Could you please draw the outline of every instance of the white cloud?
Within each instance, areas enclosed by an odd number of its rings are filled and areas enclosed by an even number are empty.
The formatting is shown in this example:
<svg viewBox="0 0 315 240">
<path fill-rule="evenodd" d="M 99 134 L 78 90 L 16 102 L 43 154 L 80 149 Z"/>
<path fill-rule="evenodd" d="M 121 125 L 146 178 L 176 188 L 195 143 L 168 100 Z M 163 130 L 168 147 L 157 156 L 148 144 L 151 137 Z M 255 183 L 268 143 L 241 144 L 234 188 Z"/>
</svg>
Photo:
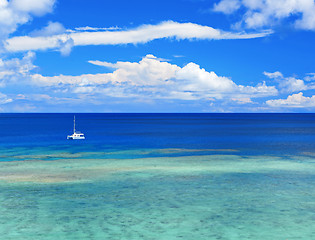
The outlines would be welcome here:
<svg viewBox="0 0 315 240">
<path fill-rule="evenodd" d="M 66 56 L 70 55 L 72 49 L 74 45 L 74 42 L 72 38 L 70 36 L 69 38 L 63 41 L 61 40 L 59 44 L 59 50 L 62 56 Z"/>
<path fill-rule="evenodd" d="M 33 31 L 30 35 L 34 37 L 43 36 L 51 36 L 64 33 L 66 32 L 66 30 L 62 24 L 58 22 L 49 22 L 47 26 L 46 26 L 42 29 Z"/>
<path fill-rule="evenodd" d="M 275 79 L 278 83 L 280 91 L 283 92 L 289 93 L 296 92 L 300 91 L 305 90 L 315 89 L 315 85 L 313 83 L 307 84 L 305 84 L 304 80 L 293 77 L 284 77 L 282 73 L 277 71 L 277 72 L 272 73 L 266 72 L 263 74 L 272 79 Z"/>
<path fill-rule="evenodd" d="M 81 85 L 82 87 L 82 82 L 84 82 L 87 78 L 91 85 L 92 84 L 99 84 L 97 85 L 105 84 L 110 82 L 110 79 L 107 74 L 86 74 L 78 76 L 73 76 L 67 75 L 69 76 L 62 75 L 49 77 L 43 76 L 39 74 L 34 74 L 32 75 L 31 76 L 32 80 L 32 84 L 34 84 L 40 86 L 45 86 L 49 87 L 67 85 Z"/>
<path fill-rule="evenodd" d="M 229 78 L 217 76 L 213 71 L 209 72 L 208 73 L 205 69 L 201 69 L 200 66 L 194 63 L 190 63 L 185 66 L 177 71 L 176 78 L 182 81 L 181 87 L 183 91 L 196 91 L 201 92 L 199 91 L 208 92 L 232 92 L 238 89 L 236 84 L 231 80 Z"/>
<path fill-rule="evenodd" d="M 300 79 L 297 79 L 293 77 L 287 77 L 289 78 L 284 78 L 279 84 L 279 86 L 282 92 L 298 92 L 298 91 L 310 89 L 310 87 L 305 85 L 304 81 Z"/>
<path fill-rule="evenodd" d="M 230 102 L 234 106 L 242 104 L 253 104 L 252 99 L 277 95 L 279 91 L 273 86 L 267 86 L 265 82 L 260 83 L 255 86 L 245 86 L 236 84 L 232 79 L 222 76 L 218 76 L 215 72 L 205 70 L 195 63 L 189 63 L 182 67 L 162 59 L 149 54 L 141 59 L 139 62 L 119 62 L 113 63 L 98 61 L 88 61 L 92 64 L 112 69 L 110 73 L 89 74 L 85 74 L 77 76 L 63 75 L 49 77 L 38 74 L 34 74 L 32 70 L 36 68 L 33 63 L 35 56 L 34 52 L 29 52 L 21 59 L 0 59 L 0 87 L 6 86 L 9 88 L 14 85 L 16 97 L 9 97 L 0 94 L 0 104 L 8 103 L 14 100 L 19 101 L 30 102 L 35 101 L 47 104 L 54 104 L 68 102 L 72 99 L 89 104 L 101 104 L 107 97 L 119 99 L 141 99 L 142 101 L 167 100 L 206 101 Z"/>
<path fill-rule="evenodd" d="M 112 69 L 110 73 L 89 74 L 85 74 L 77 76 L 62 75 L 50 77 L 32 73 L 34 68 L 33 61 L 35 57 L 34 53 L 30 52 L 25 55 L 23 59 L 0 59 L 0 87 L 15 87 L 15 97 L 0 94 L 0 104 L 8 103 L 14 101 L 18 104 L 40 102 L 43 104 L 54 105 L 70 103 L 73 98 L 73 104 L 81 103 L 93 105 L 104 104 L 105 99 L 109 98 L 115 98 L 121 102 L 130 101 L 122 99 L 141 99 L 141 101 L 170 100 L 182 100 L 195 102 L 208 101 L 216 102 L 216 107 L 223 103 L 226 108 L 255 104 L 252 99 L 263 97 L 268 97 L 278 95 L 278 92 L 275 86 L 267 86 L 265 82 L 260 83 L 255 86 L 247 86 L 239 85 L 230 78 L 222 76 L 218 76 L 215 72 L 205 70 L 195 63 L 189 63 L 182 67 L 171 63 L 150 54 L 144 57 L 138 62 L 119 62 L 113 63 L 98 61 L 88 61 L 92 64 Z M 8 105 L 12 111 L 14 105 Z"/>
<path fill-rule="evenodd" d="M 259 83 L 255 86 L 244 86 L 240 85 L 238 86 L 240 90 L 241 94 L 241 98 L 243 94 L 243 98 L 245 96 L 254 98 L 255 97 L 263 97 L 274 96 L 278 94 L 278 91 L 276 87 L 274 86 L 267 86 L 265 82 L 261 82 L 263 83 Z"/>
<path fill-rule="evenodd" d="M 222 12 L 226 14 L 230 14 L 234 12 L 240 8 L 241 4 L 239 0 L 223 0 L 216 4 L 215 3 L 213 10 L 218 12 Z"/>
<path fill-rule="evenodd" d="M 61 34 L 48 37 L 39 37 L 23 36 L 10 38 L 4 43 L 7 50 L 12 52 L 34 50 L 43 50 L 60 48 L 60 42 L 64 42 L 70 38 L 73 40 L 73 46 L 100 45 L 134 44 L 146 43 L 155 39 L 172 38 L 179 40 L 189 39 L 190 40 L 208 40 L 231 39 L 247 39 L 264 37 L 272 33 L 271 31 L 264 31 L 250 34 L 242 33 L 225 32 L 211 27 L 190 23 L 180 23 L 171 21 L 167 21 L 156 25 L 143 25 L 137 28 L 129 30 L 105 31 L 101 31 L 93 32 L 89 31 L 85 32 L 72 32 L 68 34 Z"/>
<path fill-rule="evenodd" d="M 274 78 L 283 78 L 283 74 L 282 73 L 278 71 L 272 73 L 270 72 L 265 72 L 267 71 L 263 72 L 263 74 L 269 78 L 273 79 Z"/>
<path fill-rule="evenodd" d="M 2 93 L 0 93 L 0 104 L 4 104 L 9 103 L 13 101 L 10 97 L 9 99 L 8 96 Z"/>
<path fill-rule="evenodd" d="M 253 104 L 254 102 L 249 98 L 233 98 L 230 100 L 234 101 L 239 104 Z"/>
<path fill-rule="evenodd" d="M 308 73 L 306 77 L 303 79 L 308 82 L 313 81 L 315 80 L 315 73 Z"/>
<path fill-rule="evenodd" d="M 123 62 L 111 63 L 96 61 L 88 61 L 92 64 L 113 68 L 116 70 L 113 73 L 85 74 L 78 76 L 67 76 L 63 75 L 50 77 L 45 77 L 39 74 L 32 75 L 33 83 L 42 86 L 48 86 L 69 85 L 84 87 L 109 84 L 117 86 L 121 86 L 125 85 L 132 86 L 152 86 L 168 84 L 167 82 L 171 79 L 175 77 L 176 71 L 181 67 L 165 62 L 161 62 L 159 59 L 155 58 L 151 55 L 148 55 L 139 62 Z"/>
<path fill-rule="evenodd" d="M 0 87 L 4 87 L 8 82 L 12 82 L 23 81 L 23 79 L 28 78 L 30 74 L 31 70 L 35 69 L 36 67 L 37 66 L 33 65 L 33 61 L 35 58 L 35 54 L 32 52 L 27 52 L 22 59 L 15 58 L 11 59 L 1 59 L 0 57 Z"/>
<path fill-rule="evenodd" d="M 85 26 L 87 27 L 79 27 L 75 28 L 75 31 L 98 31 L 102 30 L 100 31 L 109 30 L 118 30 L 122 29 L 118 27 L 119 26 L 105 28 L 95 27 Z"/>
<path fill-rule="evenodd" d="M 237 24 L 238 26 L 243 25 L 248 28 L 255 28 L 268 27 L 278 23 L 284 19 L 288 19 L 293 16 L 294 22 L 295 27 L 302 29 L 311 30 L 315 30 L 315 4 L 314 0 L 246 0 L 222 0 L 217 4 L 215 4 L 213 9 L 218 12 L 221 12 L 226 14 L 230 14 L 236 11 L 241 8 L 245 10 L 243 17 L 239 23 Z"/>
<path fill-rule="evenodd" d="M 7 38 L 9 34 L 15 31 L 19 25 L 24 24 L 28 22 L 32 19 L 32 16 L 41 16 L 52 11 L 54 6 L 55 0 L 13 0 L 9 1 L 5 0 L 0 0 L 0 40 Z"/>
<path fill-rule="evenodd" d="M 168 84 L 171 79 L 175 78 L 176 72 L 181 68 L 176 65 L 171 64 L 167 62 L 162 62 L 154 56 L 149 54 L 138 63 L 136 62 L 118 62 L 114 64 L 105 62 L 95 61 L 88 61 L 92 64 L 108 67 L 116 69 L 113 73 L 108 75 L 113 83 L 117 84 L 126 83 L 136 86 L 149 86 Z"/>
<path fill-rule="evenodd" d="M 23 12 L 32 14 L 36 16 L 41 16 L 49 12 L 51 12 L 55 2 L 55 0 L 11 0 L 8 4 L 12 6 L 12 8 L 20 12 Z M 6 0 L 1 0 L 4 1 Z"/>
<path fill-rule="evenodd" d="M 277 95 L 277 89 L 272 86 L 268 86 L 264 83 L 253 86 L 244 86 L 235 84 L 230 78 L 219 76 L 213 72 L 209 72 L 194 63 L 190 63 L 183 67 L 163 61 L 149 54 L 139 62 L 122 62 L 112 63 L 97 61 L 88 61 L 92 64 L 112 68 L 115 70 L 111 73 L 87 74 L 76 76 L 67 76 L 61 75 L 59 76 L 47 77 L 37 74 L 32 76 L 33 84 L 55 88 L 68 88 L 72 93 L 102 94 L 113 97 L 124 97 L 139 96 L 151 98 L 192 100 L 213 98 L 220 99 L 238 99 L 253 98 Z"/>
<path fill-rule="evenodd" d="M 288 96 L 287 99 L 282 99 L 270 100 L 266 101 L 267 105 L 271 106 L 272 107 L 281 107 L 300 108 L 311 107 L 315 107 L 315 95 L 314 95 L 311 97 L 304 97 L 302 92 L 299 93 L 291 95 Z"/>
</svg>

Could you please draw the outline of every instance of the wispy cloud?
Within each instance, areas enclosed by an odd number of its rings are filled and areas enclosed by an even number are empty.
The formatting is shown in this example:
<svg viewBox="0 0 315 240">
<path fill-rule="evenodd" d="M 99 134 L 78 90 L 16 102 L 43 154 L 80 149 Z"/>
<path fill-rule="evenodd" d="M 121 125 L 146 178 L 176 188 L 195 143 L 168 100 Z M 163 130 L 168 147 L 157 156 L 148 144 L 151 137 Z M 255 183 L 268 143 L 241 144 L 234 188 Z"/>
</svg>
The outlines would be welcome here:
<svg viewBox="0 0 315 240">
<path fill-rule="evenodd" d="M 100 45 L 138 44 L 146 43 L 156 39 L 171 38 L 178 40 L 208 40 L 231 39 L 247 39 L 264 37 L 272 33 L 271 30 L 252 33 L 236 32 L 227 32 L 213 28 L 208 26 L 204 26 L 192 23 L 180 23 L 171 21 L 167 21 L 156 25 L 143 25 L 137 28 L 128 30 L 104 31 L 98 31 L 74 32 L 66 34 L 60 34 L 52 36 L 44 36 L 38 37 L 26 36 L 14 37 L 6 40 L 5 45 L 6 50 L 12 52 L 35 50 L 39 50 L 58 49 L 62 47 L 64 43 L 71 39 L 73 42 L 73 46 Z"/>
<path fill-rule="evenodd" d="M 122 28 L 117 27 L 119 26 L 104 28 L 98 27 L 94 27 L 86 26 L 84 27 L 79 27 L 75 28 L 75 31 L 100 31 L 115 30 L 119 30 Z"/>
<path fill-rule="evenodd" d="M 1 104 L 6 104 L 11 102 L 14 101 L 5 94 L 1 93 L 0 94 L 0 104 L 3 105 Z"/>
<path fill-rule="evenodd" d="M 213 10 L 219 12 L 226 14 L 232 14 L 240 10 L 238 13 L 243 13 L 239 22 L 234 25 L 236 26 L 250 28 L 256 28 L 269 27 L 279 23 L 283 20 L 290 20 L 297 28 L 302 29 L 311 30 L 315 30 L 315 4 L 314 0 L 279 0 L 273 1 L 251 0 L 222 0 L 218 3 L 214 4 Z"/>
</svg>

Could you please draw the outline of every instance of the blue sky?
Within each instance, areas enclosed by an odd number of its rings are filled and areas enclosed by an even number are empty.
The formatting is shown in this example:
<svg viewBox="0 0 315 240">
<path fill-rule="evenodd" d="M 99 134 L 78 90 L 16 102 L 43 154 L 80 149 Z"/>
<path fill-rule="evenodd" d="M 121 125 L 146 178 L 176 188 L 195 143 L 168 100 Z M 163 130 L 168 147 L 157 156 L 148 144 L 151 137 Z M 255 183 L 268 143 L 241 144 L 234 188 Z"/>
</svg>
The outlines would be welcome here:
<svg viewBox="0 0 315 240">
<path fill-rule="evenodd" d="M 77 0 L 0 0 L 0 112 L 7 112 L 313 112 L 315 108 L 315 0 L 209 0 L 109 1 L 93 0 L 89 1 Z"/>
</svg>

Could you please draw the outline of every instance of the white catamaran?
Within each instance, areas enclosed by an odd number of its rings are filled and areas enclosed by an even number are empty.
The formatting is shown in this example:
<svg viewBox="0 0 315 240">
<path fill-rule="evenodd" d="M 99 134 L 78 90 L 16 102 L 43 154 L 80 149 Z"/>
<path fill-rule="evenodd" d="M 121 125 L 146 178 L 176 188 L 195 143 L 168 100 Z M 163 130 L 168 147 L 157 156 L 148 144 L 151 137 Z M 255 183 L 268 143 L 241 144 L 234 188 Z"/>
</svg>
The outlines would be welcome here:
<svg viewBox="0 0 315 240">
<path fill-rule="evenodd" d="M 72 135 L 68 135 L 67 138 L 67 139 L 76 140 L 85 139 L 85 138 L 84 134 L 78 131 L 76 131 L 75 126 L 75 115 L 74 117 L 74 130 Z"/>
</svg>

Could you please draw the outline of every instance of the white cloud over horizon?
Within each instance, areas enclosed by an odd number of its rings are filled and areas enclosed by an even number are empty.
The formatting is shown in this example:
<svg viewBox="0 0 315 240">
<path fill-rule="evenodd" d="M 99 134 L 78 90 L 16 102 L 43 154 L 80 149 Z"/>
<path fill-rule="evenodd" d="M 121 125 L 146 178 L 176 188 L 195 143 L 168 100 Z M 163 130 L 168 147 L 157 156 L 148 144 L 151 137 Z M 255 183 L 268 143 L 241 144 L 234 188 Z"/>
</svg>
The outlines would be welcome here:
<svg viewBox="0 0 315 240">
<path fill-rule="evenodd" d="M 275 25 L 284 20 L 288 20 L 289 18 L 294 17 L 293 20 L 291 20 L 294 26 L 299 29 L 310 30 L 315 30 L 315 4 L 314 0 L 276 0 L 278 1 L 270 0 L 223 0 L 213 5 L 213 11 L 220 12 L 226 14 L 232 14 L 241 10 L 242 14 L 241 20 L 234 25 L 238 27 L 244 26 L 246 28 L 250 28 L 254 29 L 258 28 L 269 27 Z"/>
<path fill-rule="evenodd" d="M 315 83 L 310 81 L 315 80 L 315 77 L 313 80 L 312 75 L 305 76 L 304 80 L 296 78 L 297 77 L 284 77 L 282 73 L 278 71 L 273 73 L 267 72 L 262 73 L 269 78 L 275 80 L 278 84 L 280 91 L 284 93 L 288 93 L 299 92 L 299 91 L 315 89 Z M 304 82 L 307 81 L 307 83 Z"/>
<path fill-rule="evenodd" d="M 78 76 L 66 76 L 62 75 L 58 76 L 46 77 L 39 74 L 32 75 L 32 83 L 39 86 L 46 87 L 54 87 L 65 88 L 75 93 L 83 93 L 90 94 L 94 93 L 105 94 L 112 97 L 122 97 L 139 96 L 157 99 L 175 99 L 188 100 L 209 99 L 211 98 L 218 99 L 255 98 L 278 95 L 278 90 L 273 86 L 268 86 L 264 83 L 261 83 L 256 86 L 244 86 L 235 84 L 230 78 L 219 76 L 213 71 L 209 72 L 192 62 L 182 67 L 161 60 L 150 54 L 138 62 L 122 62 L 112 63 L 97 61 L 89 61 L 89 63 L 114 69 L 112 73 L 85 74 Z M 245 101 L 238 102 L 249 102 L 248 99 Z"/>
<path fill-rule="evenodd" d="M 222 110 L 222 105 L 231 110 L 235 107 L 243 105 L 250 109 L 262 104 L 260 100 L 252 100 L 262 98 L 270 98 L 264 102 L 271 109 L 298 109 L 315 107 L 315 96 L 308 97 L 303 96 L 302 89 L 307 90 L 314 89 L 313 79 L 314 73 L 308 73 L 304 79 L 310 77 L 308 81 L 292 77 L 286 77 L 280 72 L 264 72 L 264 75 L 278 83 L 278 87 L 261 82 L 254 86 L 236 84 L 230 77 L 219 76 L 213 71 L 208 71 L 202 68 L 198 64 L 191 62 L 181 67 L 168 61 L 150 54 L 147 55 L 137 62 L 120 61 L 113 63 L 101 61 L 87 61 L 91 64 L 108 68 L 105 73 L 92 74 L 44 76 L 33 72 L 37 67 L 33 64 L 35 53 L 27 52 L 22 59 L 15 58 L 11 59 L 0 59 L 0 88 L 5 89 L 11 86 L 20 86 L 15 94 L 8 94 L 0 90 L 0 105 L 17 102 L 40 102 L 53 105 L 66 103 L 70 103 L 73 98 L 73 104 L 83 104 L 101 105 L 105 98 L 118 99 L 122 102 L 128 102 L 132 99 L 146 102 L 171 101 L 209 102 L 213 106 Z M 271 99 L 281 93 L 293 93 L 297 91 L 298 93 L 290 95 L 285 99 Z M 25 92 L 24 89 L 34 89 Z"/>
<path fill-rule="evenodd" d="M 207 26 L 204 26 L 192 23 L 180 23 L 172 21 L 166 21 L 155 25 L 143 25 L 134 29 L 126 30 L 117 29 L 102 31 L 78 31 L 50 36 L 41 36 L 37 37 L 27 36 L 21 36 L 10 38 L 5 41 L 5 47 L 7 51 L 11 52 L 44 50 L 61 48 L 70 39 L 72 42 L 73 46 L 102 45 L 138 44 L 146 43 L 156 39 L 173 38 L 177 40 L 209 40 L 232 39 L 248 39 L 265 37 L 271 34 L 271 30 L 262 31 L 254 33 L 234 32 L 227 32 Z"/>
<path fill-rule="evenodd" d="M 266 104 L 274 108 L 284 108 L 282 107 L 289 108 L 306 108 L 315 107 L 315 95 L 313 95 L 310 97 L 305 97 L 302 92 L 298 92 L 300 93 L 290 95 L 286 98 L 288 99 L 282 99 L 270 100 L 266 101 Z"/>
<path fill-rule="evenodd" d="M 305 97 L 301 91 L 314 90 L 315 88 L 315 73 L 308 73 L 303 79 L 299 79 L 295 77 L 285 77 L 281 72 L 277 71 L 272 73 L 268 72 L 264 72 L 264 75 L 274 80 L 278 83 L 279 87 L 281 93 L 290 93 L 299 92 L 294 94 L 290 95 L 285 99 L 271 99 L 266 101 L 266 104 L 270 107 L 278 109 L 285 108 L 292 108 L 290 109 L 299 108 L 311 108 L 315 107 L 315 94 L 310 97 Z"/>
</svg>

